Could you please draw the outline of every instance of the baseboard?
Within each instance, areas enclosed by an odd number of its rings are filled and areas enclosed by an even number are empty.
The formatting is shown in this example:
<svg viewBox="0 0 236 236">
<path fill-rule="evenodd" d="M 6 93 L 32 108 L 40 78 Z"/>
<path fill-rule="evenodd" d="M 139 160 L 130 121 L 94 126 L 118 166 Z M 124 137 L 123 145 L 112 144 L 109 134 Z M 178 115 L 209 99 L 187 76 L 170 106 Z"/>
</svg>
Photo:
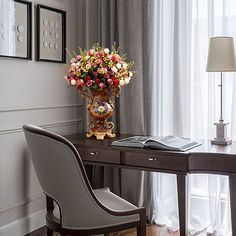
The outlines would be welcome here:
<svg viewBox="0 0 236 236">
<path fill-rule="evenodd" d="M 46 210 L 41 210 L 27 217 L 23 218 L 4 226 L 0 228 L 0 235 L 3 236 L 23 236 L 35 230 L 44 226 L 46 222 L 45 219 Z"/>
</svg>

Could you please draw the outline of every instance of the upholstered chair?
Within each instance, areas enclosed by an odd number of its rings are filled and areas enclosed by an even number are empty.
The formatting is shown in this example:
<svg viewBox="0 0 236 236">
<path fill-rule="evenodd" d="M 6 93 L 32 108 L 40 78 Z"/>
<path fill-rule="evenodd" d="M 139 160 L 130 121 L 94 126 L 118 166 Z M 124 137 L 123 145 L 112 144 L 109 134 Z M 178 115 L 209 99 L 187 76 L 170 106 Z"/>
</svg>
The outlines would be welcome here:
<svg viewBox="0 0 236 236">
<path fill-rule="evenodd" d="M 138 208 L 130 203 L 111 192 L 108 188 L 96 189 L 92 190 L 79 154 L 75 147 L 68 140 L 61 136 L 33 125 L 24 125 L 23 129 L 35 170 L 41 186 L 46 196 L 47 206 L 46 223 L 48 236 L 52 236 L 54 231 L 59 232 L 62 236 L 69 235 L 89 235 L 102 234 L 109 235 L 109 232 L 113 232 L 136 227 L 138 236 L 146 236 L 146 217 L 145 208 Z"/>
</svg>

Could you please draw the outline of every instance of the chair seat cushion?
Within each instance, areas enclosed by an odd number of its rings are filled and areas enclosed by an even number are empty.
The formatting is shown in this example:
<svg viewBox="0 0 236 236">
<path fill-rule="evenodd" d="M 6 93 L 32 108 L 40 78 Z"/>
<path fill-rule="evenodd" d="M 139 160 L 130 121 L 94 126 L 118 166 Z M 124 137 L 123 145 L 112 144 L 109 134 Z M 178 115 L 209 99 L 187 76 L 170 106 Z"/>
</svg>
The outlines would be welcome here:
<svg viewBox="0 0 236 236">
<path fill-rule="evenodd" d="M 109 188 L 103 188 L 99 189 L 95 189 L 94 192 L 94 193 L 97 198 L 103 205 L 112 210 L 117 211 L 125 211 L 130 210 L 137 209 L 137 207 L 120 197 L 116 195 L 109 190 Z"/>
<path fill-rule="evenodd" d="M 95 195 L 100 202 L 106 207 L 114 211 L 119 211 L 117 212 L 130 210 L 137 209 L 137 207 L 125 200 L 116 195 L 109 190 L 109 188 L 100 188 L 102 189 L 97 189 L 93 190 Z M 53 215 L 58 219 L 60 220 L 60 213 L 58 205 L 56 205 L 53 211 Z M 138 215 L 133 215 L 133 221 L 138 221 L 139 219 L 139 215 L 137 214 Z"/>
</svg>

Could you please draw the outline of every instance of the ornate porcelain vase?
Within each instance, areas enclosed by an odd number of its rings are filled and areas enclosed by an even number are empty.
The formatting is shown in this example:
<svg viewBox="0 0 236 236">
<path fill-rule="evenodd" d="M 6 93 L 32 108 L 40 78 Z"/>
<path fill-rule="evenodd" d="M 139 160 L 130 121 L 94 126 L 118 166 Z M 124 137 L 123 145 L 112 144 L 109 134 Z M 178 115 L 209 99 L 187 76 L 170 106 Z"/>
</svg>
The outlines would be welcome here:
<svg viewBox="0 0 236 236">
<path fill-rule="evenodd" d="M 89 102 L 87 108 L 88 112 L 93 119 L 93 121 L 88 122 L 88 131 L 86 135 L 87 137 L 96 136 L 96 139 L 101 140 L 103 140 L 105 136 L 106 137 L 112 138 L 116 136 L 112 131 L 114 127 L 114 126 L 113 122 L 109 121 L 107 121 L 108 118 L 112 116 L 113 111 L 114 107 L 114 99 L 116 95 L 117 97 L 119 93 L 119 89 L 114 90 L 103 90 L 99 91 L 95 90 L 92 90 L 90 96 L 87 95 L 88 99 L 89 97 Z"/>
</svg>

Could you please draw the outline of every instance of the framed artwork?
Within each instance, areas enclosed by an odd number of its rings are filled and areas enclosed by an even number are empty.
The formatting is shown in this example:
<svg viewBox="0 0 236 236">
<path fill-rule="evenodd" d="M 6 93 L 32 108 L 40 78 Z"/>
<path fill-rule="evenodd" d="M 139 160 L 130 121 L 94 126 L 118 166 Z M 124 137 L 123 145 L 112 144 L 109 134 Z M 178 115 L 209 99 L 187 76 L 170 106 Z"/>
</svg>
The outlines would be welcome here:
<svg viewBox="0 0 236 236">
<path fill-rule="evenodd" d="M 66 55 L 65 51 L 66 45 L 66 12 L 64 11 L 49 7 L 42 5 L 38 5 L 37 8 L 37 60 L 40 61 L 52 62 L 65 63 L 66 59 Z"/>
<path fill-rule="evenodd" d="M 19 0 L 1 0 L 0 3 L 0 57 L 13 58 L 18 58 L 31 60 L 32 56 L 31 50 L 32 40 L 32 3 L 27 1 Z"/>
</svg>

